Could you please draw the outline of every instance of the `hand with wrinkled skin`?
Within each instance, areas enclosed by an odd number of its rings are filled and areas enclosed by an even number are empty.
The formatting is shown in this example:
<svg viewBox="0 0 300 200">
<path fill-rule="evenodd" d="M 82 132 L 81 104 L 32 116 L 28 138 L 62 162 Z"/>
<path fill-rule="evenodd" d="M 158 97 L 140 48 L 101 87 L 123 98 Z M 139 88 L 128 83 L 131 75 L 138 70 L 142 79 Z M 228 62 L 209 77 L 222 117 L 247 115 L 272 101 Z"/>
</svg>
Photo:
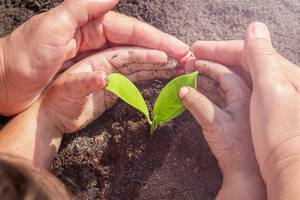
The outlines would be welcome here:
<svg viewBox="0 0 300 200">
<path fill-rule="evenodd" d="M 118 97 L 104 88 L 108 82 L 107 75 L 111 73 L 121 73 L 134 82 L 142 80 L 147 80 L 155 78 L 172 78 L 176 73 L 174 68 L 177 67 L 177 60 L 172 59 L 168 59 L 167 54 L 161 51 L 135 47 L 118 47 L 110 49 L 107 49 L 84 59 L 73 66 L 61 74 L 45 91 L 35 103 L 26 110 L 15 117 L 6 125 L 0 133 L 0 152 L 5 153 L 12 153 L 32 161 L 33 165 L 38 166 L 49 167 L 60 145 L 63 134 L 74 132 L 85 126 L 98 117 L 106 110 L 116 103 Z"/>
<path fill-rule="evenodd" d="M 188 51 L 188 46 L 175 38 L 158 30 L 151 26 L 134 19 L 115 12 L 108 12 L 117 4 L 118 0 L 65 0 L 61 5 L 47 12 L 35 16 L 21 26 L 7 37 L 0 40 L 0 54 L 0 114 L 8 116 L 14 115 L 26 109 L 36 100 L 49 84 L 49 82 L 61 68 L 65 69 L 71 66 L 75 63 L 96 51 L 102 50 L 110 47 L 127 45 L 136 46 L 160 50 L 166 52 L 168 56 L 177 59 L 185 56 Z"/>
<path fill-rule="evenodd" d="M 178 94 L 180 99 L 183 104 L 192 114 L 202 127 L 202 131 L 213 153 L 217 159 L 223 174 L 223 182 L 222 187 L 216 199 L 266 199 L 265 186 L 259 171 L 259 167 L 256 160 L 251 135 L 249 112 L 250 99 L 251 91 L 243 80 L 237 74 L 220 64 L 209 61 L 192 59 L 186 62 L 185 68 L 186 72 L 199 71 L 197 79 L 197 91 L 189 87 L 185 87 L 181 88 Z"/>
<path fill-rule="evenodd" d="M 116 95 L 106 90 L 98 90 L 96 86 L 89 82 L 81 85 L 76 86 L 79 82 L 78 80 L 84 79 L 89 80 L 91 76 L 84 73 L 89 72 L 105 72 L 107 75 L 111 73 L 119 73 L 125 76 L 133 82 L 144 80 L 148 80 L 156 78 L 162 78 L 169 79 L 175 75 L 175 69 L 177 65 L 177 61 L 173 59 L 168 59 L 167 54 L 161 51 L 134 47 L 119 47 L 105 50 L 89 57 L 79 62 L 63 73 L 49 88 L 43 96 L 48 96 L 45 100 L 50 103 L 44 103 L 48 114 L 54 116 L 53 120 L 59 120 L 63 126 L 64 133 L 70 133 L 76 131 L 82 126 L 100 116 L 104 111 L 112 106 L 117 102 L 118 98 Z M 74 104 L 76 100 L 76 105 L 81 102 L 83 106 L 75 112 Z M 74 98 L 66 98 L 65 96 L 70 97 Z M 81 93 L 81 97 L 77 95 Z M 58 86 L 62 87 L 57 89 Z"/>
<path fill-rule="evenodd" d="M 238 70 L 249 73 L 253 82 L 253 92 L 251 98 L 251 103 L 250 116 L 253 142 L 257 159 L 259 164 L 261 173 L 267 187 L 268 198 L 273 199 L 298 199 L 300 195 L 300 191 L 298 187 L 298 183 L 300 179 L 299 167 L 300 163 L 300 96 L 300 68 L 278 54 L 272 46 L 269 32 L 266 26 L 261 23 L 252 23 L 247 29 L 245 38 L 245 42 L 239 41 L 217 42 L 198 42 L 194 44 L 195 56 L 199 58 L 236 66 Z M 203 51 L 211 53 L 202 54 Z"/>
</svg>

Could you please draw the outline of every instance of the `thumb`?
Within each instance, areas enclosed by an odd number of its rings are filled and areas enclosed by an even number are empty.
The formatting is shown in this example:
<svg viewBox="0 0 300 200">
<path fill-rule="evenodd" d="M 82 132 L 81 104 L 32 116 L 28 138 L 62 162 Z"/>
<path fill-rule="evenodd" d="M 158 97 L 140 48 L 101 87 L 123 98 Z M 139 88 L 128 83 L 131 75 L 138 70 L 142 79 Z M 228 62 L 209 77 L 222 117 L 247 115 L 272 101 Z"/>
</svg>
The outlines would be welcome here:
<svg viewBox="0 0 300 200">
<path fill-rule="evenodd" d="M 73 98 L 80 98 L 92 92 L 100 90 L 105 88 L 108 82 L 107 72 L 77 72 L 75 73 L 68 73 L 60 79 L 63 82 L 62 87 L 63 92 L 65 92 L 69 96 Z"/>
<path fill-rule="evenodd" d="M 276 51 L 272 46 L 270 35 L 268 28 L 264 24 L 259 22 L 255 22 L 248 26 L 245 37 L 244 54 L 243 56 L 246 61 L 243 67 L 248 73 L 250 73 L 253 81 L 254 87 L 258 85 L 261 86 L 265 85 L 267 88 L 271 86 L 267 83 L 272 83 L 276 79 L 279 83 L 284 79 L 284 75 L 280 60 Z"/>
<path fill-rule="evenodd" d="M 56 15 L 59 19 L 55 23 L 59 23 L 64 26 L 70 24 L 76 29 L 82 26 L 86 23 L 91 19 L 93 18 L 97 18 L 107 13 L 108 12 L 117 4 L 118 0 L 65 0 L 61 5 L 57 7 L 57 11 L 54 12 L 58 14 Z"/>
<path fill-rule="evenodd" d="M 179 98 L 182 103 L 191 113 L 198 122 L 203 129 L 206 130 L 211 129 L 211 127 L 218 117 L 222 116 L 222 110 L 214 104 L 208 99 L 203 95 L 196 90 L 190 87 L 183 87 L 179 90 L 178 94 Z"/>
</svg>

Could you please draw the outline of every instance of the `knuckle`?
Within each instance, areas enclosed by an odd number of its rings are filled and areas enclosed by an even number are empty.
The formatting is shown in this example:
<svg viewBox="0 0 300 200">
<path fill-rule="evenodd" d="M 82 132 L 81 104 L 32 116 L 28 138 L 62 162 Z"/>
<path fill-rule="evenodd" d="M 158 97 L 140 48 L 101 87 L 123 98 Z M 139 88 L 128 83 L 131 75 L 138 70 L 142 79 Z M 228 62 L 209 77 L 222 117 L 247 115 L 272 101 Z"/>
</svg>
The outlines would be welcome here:
<svg viewBox="0 0 300 200">
<path fill-rule="evenodd" d="M 90 89 L 90 88 L 92 85 L 92 75 L 89 73 L 85 73 L 82 78 L 82 82 L 83 82 L 86 88 L 86 89 Z"/>
</svg>

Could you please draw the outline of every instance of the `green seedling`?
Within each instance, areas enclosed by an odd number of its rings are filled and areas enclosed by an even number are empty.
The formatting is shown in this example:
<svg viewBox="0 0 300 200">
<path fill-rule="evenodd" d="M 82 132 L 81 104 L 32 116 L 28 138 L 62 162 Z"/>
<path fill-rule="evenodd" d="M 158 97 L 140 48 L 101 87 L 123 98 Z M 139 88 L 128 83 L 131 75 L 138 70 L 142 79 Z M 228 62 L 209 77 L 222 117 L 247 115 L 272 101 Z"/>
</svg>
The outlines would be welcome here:
<svg viewBox="0 0 300 200">
<path fill-rule="evenodd" d="M 178 97 L 178 93 L 181 87 L 185 86 L 189 86 L 195 89 L 197 86 L 196 79 L 198 72 L 196 72 L 186 75 L 181 76 L 174 79 L 167 84 L 160 93 L 155 103 L 153 113 L 153 121 L 150 120 L 149 113 L 148 109 L 144 100 L 141 94 L 134 84 L 128 79 L 124 76 L 120 74 L 115 73 L 108 75 L 109 83 L 106 89 L 114 93 L 126 102 L 132 106 L 138 109 L 145 114 L 149 123 L 151 127 L 151 136 L 156 129 L 158 124 L 164 123 L 176 117 L 182 113 L 186 109 L 180 101 Z"/>
</svg>

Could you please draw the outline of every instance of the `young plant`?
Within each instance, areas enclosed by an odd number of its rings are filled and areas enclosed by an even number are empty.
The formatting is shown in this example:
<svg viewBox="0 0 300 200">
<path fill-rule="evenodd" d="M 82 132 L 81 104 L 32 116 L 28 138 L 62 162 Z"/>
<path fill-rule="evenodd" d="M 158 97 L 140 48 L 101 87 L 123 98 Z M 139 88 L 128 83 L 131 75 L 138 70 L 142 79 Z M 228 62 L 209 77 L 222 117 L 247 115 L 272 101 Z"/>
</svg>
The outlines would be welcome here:
<svg viewBox="0 0 300 200">
<path fill-rule="evenodd" d="M 198 72 L 196 72 L 186 75 L 181 76 L 174 79 L 167 84 L 160 93 L 155 103 L 153 113 L 153 121 L 150 120 L 149 113 L 148 109 L 144 100 L 141 94 L 134 84 L 128 79 L 124 76 L 120 74 L 115 73 L 108 75 L 109 83 L 106 89 L 114 93 L 126 102 L 132 106 L 138 109 L 145 114 L 149 123 L 151 127 L 151 136 L 156 129 L 158 124 L 164 123 L 176 117 L 182 113 L 186 109 L 180 101 L 178 97 L 178 93 L 180 88 L 184 86 L 188 86 L 193 87 L 195 90 L 197 86 L 196 80 Z"/>
</svg>

